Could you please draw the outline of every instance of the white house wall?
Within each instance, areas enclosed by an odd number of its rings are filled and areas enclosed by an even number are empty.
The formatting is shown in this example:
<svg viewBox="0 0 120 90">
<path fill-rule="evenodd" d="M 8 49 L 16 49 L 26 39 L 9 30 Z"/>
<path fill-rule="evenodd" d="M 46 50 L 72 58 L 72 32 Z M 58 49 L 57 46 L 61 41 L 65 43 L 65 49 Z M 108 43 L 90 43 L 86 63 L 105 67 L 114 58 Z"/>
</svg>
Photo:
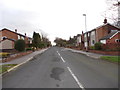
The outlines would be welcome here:
<svg viewBox="0 0 120 90">
<path fill-rule="evenodd" d="M 96 42 L 95 35 L 95 31 L 92 31 L 90 35 L 90 46 L 94 46 L 94 45 Z M 94 39 L 94 44 L 93 42 Z"/>
<path fill-rule="evenodd" d="M 13 44 L 13 42 L 9 40 L 5 40 L 1 42 L 0 45 L 0 49 L 13 49 L 12 42 Z"/>
<path fill-rule="evenodd" d="M 81 43 L 81 36 L 77 37 L 77 42 L 78 44 Z"/>
<path fill-rule="evenodd" d="M 99 41 L 103 44 L 106 44 L 106 40 L 101 40 Z"/>
</svg>

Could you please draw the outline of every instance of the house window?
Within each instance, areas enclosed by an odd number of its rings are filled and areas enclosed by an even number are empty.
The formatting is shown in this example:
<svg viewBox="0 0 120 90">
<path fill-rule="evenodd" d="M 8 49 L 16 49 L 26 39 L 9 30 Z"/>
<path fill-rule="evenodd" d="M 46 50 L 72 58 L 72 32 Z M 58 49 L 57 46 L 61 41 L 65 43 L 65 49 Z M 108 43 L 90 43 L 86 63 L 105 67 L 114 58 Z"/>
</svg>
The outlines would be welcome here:
<svg viewBox="0 0 120 90">
<path fill-rule="evenodd" d="M 118 39 L 114 40 L 118 43 L 120 42 L 120 39 Z"/>
<path fill-rule="evenodd" d="M 92 44 L 95 44 L 95 42 L 96 41 L 92 40 Z"/>
<path fill-rule="evenodd" d="M 0 39 L 3 40 L 7 38 L 8 37 L 4 36 Z"/>
<path fill-rule="evenodd" d="M 119 30 L 111 30 L 111 32 L 117 32 Z"/>
<path fill-rule="evenodd" d="M 22 39 L 24 40 L 24 37 L 22 35 L 21 38 Z"/>
<path fill-rule="evenodd" d="M 18 39 L 20 39 L 20 35 L 18 35 Z"/>
<path fill-rule="evenodd" d="M 90 35 L 90 33 L 88 33 L 88 38 Z"/>
</svg>

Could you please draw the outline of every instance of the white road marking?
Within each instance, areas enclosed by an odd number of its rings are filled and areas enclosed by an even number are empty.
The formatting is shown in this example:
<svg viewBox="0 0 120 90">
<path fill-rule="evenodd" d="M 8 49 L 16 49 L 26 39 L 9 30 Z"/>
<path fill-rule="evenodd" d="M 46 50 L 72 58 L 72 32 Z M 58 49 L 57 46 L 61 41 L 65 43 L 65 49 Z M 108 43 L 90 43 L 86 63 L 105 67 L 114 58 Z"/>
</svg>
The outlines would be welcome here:
<svg viewBox="0 0 120 90">
<path fill-rule="evenodd" d="M 34 57 L 30 57 L 30 58 L 22 63 L 21 63 L 17 65 L 12 68 L 8 69 L 7 72 L 9 72 L 18 67 L 32 59 Z"/>
<path fill-rule="evenodd" d="M 67 68 L 77 83 L 80 88 L 82 88 L 82 90 L 85 90 L 83 86 L 79 81 L 72 71 L 68 66 Z"/>
<path fill-rule="evenodd" d="M 62 57 L 58 51 L 57 52 L 63 62 L 65 63 L 65 61 Z"/>
<path fill-rule="evenodd" d="M 70 73 L 77 83 L 80 89 L 81 88 L 82 90 L 86 90 L 85 89 L 81 83 L 79 81 L 75 75 L 69 67 L 67 65 L 67 68 Z M 57 52 L 59 56 L 60 56 L 62 61 L 65 63 L 65 61 L 58 51 Z"/>
</svg>

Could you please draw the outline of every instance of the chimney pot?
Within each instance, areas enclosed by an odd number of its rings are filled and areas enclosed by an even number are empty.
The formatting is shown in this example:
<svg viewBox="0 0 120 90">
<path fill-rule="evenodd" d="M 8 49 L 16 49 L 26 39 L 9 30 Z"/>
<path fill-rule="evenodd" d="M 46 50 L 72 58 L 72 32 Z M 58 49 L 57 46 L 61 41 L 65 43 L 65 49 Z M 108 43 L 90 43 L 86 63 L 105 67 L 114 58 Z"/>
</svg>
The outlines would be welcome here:
<svg viewBox="0 0 120 90">
<path fill-rule="evenodd" d="M 16 34 L 17 33 L 17 29 L 15 29 Z"/>
<path fill-rule="evenodd" d="M 26 32 L 25 35 L 26 37 Z"/>
<path fill-rule="evenodd" d="M 105 18 L 103 23 L 106 24 L 107 23 L 107 19 Z"/>
</svg>

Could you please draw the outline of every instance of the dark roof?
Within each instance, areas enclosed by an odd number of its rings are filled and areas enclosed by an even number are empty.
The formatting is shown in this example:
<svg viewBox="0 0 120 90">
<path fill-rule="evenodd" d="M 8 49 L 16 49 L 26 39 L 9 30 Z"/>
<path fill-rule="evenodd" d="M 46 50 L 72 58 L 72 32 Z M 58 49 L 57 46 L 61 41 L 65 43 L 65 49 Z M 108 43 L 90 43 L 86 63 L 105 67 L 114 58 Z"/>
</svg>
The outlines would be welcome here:
<svg viewBox="0 0 120 90">
<path fill-rule="evenodd" d="M 106 40 L 110 38 L 114 35 L 120 31 L 115 31 L 111 33 L 106 36 L 105 36 L 99 40 Z"/>
</svg>

